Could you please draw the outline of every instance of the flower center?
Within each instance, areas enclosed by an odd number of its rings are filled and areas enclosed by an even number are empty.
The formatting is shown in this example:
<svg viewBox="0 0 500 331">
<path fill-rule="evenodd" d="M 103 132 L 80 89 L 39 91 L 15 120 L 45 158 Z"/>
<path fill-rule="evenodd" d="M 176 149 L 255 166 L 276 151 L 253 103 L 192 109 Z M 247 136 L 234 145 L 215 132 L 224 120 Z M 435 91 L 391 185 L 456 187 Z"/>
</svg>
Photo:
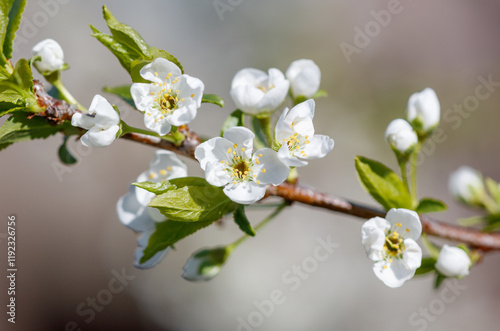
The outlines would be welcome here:
<svg viewBox="0 0 500 331">
<path fill-rule="evenodd" d="M 307 134 L 305 137 L 301 136 L 299 136 L 297 132 L 288 138 L 283 139 L 282 144 L 286 144 L 289 150 L 292 155 L 298 152 L 299 152 L 299 156 L 303 157 L 307 157 L 307 155 L 304 150 L 305 145 L 309 144 L 311 142 L 308 140 L 309 136 Z"/>
<path fill-rule="evenodd" d="M 265 93 L 274 88 L 274 85 L 272 84 L 268 86 L 266 85 L 259 85 L 255 87 Z"/>
<path fill-rule="evenodd" d="M 383 249 L 383 257 L 386 262 L 391 263 L 393 262 L 392 258 L 402 259 L 403 255 L 403 251 L 407 249 L 404 244 L 404 236 L 399 233 L 400 228 L 402 227 L 402 223 L 397 223 L 387 232 Z M 388 265 L 384 265 L 383 268 L 386 269 Z M 409 229 L 406 229 L 406 232 L 409 232 Z"/>
<path fill-rule="evenodd" d="M 261 164 L 259 158 L 263 156 L 261 153 L 255 160 L 245 158 L 245 155 L 240 153 L 244 153 L 246 149 L 244 148 L 238 148 L 238 144 L 234 144 L 234 145 L 226 151 L 229 156 L 229 161 L 222 160 L 220 162 L 229 166 L 225 170 L 229 172 L 231 176 L 232 183 L 235 185 L 238 183 L 245 181 L 256 181 L 257 184 L 260 184 L 260 180 L 257 180 L 257 175 L 253 166 Z M 266 168 L 259 171 L 266 173 Z"/>
</svg>

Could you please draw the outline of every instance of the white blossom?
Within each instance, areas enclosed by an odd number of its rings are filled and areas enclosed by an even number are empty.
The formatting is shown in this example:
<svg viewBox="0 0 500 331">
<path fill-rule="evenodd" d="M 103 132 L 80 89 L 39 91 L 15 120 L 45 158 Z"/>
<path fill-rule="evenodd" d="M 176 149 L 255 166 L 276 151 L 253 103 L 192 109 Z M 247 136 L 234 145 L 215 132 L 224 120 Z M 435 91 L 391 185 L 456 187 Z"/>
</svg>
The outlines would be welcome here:
<svg viewBox="0 0 500 331">
<path fill-rule="evenodd" d="M 373 270 L 376 276 L 389 287 L 393 288 L 402 286 L 404 282 L 410 279 L 414 276 L 416 270 L 421 264 L 422 254 L 421 249 L 415 241 L 421 236 L 422 226 L 418 214 L 413 211 L 405 209 L 390 209 L 385 218 L 377 217 L 370 219 L 363 224 L 361 234 L 363 246 L 369 259 L 374 262 Z"/>
<path fill-rule="evenodd" d="M 485 189 L 481 174 L 473 168 L 466 166 L 462 166 L 450 175 L 449 182 L 449 189 L 452 195 L 456 198 L 468 204 L 480 204 L 482 198 L 485 192 Z"/>
<path fill-rule="evenodd" d="M 179 67 L 174 63 L 163 58 L 158 58 L 151 63 L 144 66 L 140 71 L 140 76 L 153 83 L 134 83 L 131 88 L 131 94 L 137 109 L 144 112 L 144 122 L 146 127 L 156 132 L 160 135 L 165 135 L 169 133 L 172 125 L 177 126 L 185 125 L 194 119 L 201 104 L 204 89 L 204 85 L 201 80 L 182 73 Z"/>
<path fill-rule="evenodd" d="M 263 71 L 251 68 L 245 68 L 237 72 L 232 81 L 230 94 L 237 107 L 244 112 L 248 114 L 255 115 L 271 113 L 281 106 L 285 99 L 288 93 L 290 84 L 281 71 L 274 68 L 269 69 L 268 75 Z"/>
<path fill-rule="evenodd" d="M 439 254 L 435 268 L 443 275 L 449 277 L 461 277 L 465 276 L 469 274 L 469 269 L 471 262 L 469 255 L 463 250 L 457 247 L 450 246 L 448 245 L 444 245 L 441 250 Z"/>
<path fill-rule="evenodd" d="M 195 151 L 195 157 L 200 163 L 201 168 L 205 171 L 206 179 L 212 185 L 224 188 L 224 193 L 232 200 L 241 204 L 251 204 L 261 199 L 265 195 L 266 185 L 278 185 L 285 181 L 290 169 L 280 161 L 276 152 L 268 148 L 261 149 L 252 154 L 254 133 L 245 127 L 234 127 L 227 130 L 222 137 L 213 138 L 199 145 Z"/>
<path fill-rule="evenodd" d="M 427 133 L 431 131 L 439 124 L 440 116 L 440 104 L 437 96 L 434 90 L 430 88 L 425 88 L 423 91 L 412 94 L 409 99 L 407 109 L 407 119 L 417 131 Z"/>
<path fill-rule="evenodd" d="M 60 45 L 55 40 L 51 39 L 46 39 L 36 44 L 33 48 L 32 52 L 34 56 L 40 56 L 41 60 L 33 62 L 35 66 L 39 72 L 43 73 L 47 73 L 63 69 L 64 65 L 64 54 L 62 49 Z"/>
<path fill-rule="evenodd" d="M 291 109 L 286 108 L 278 120 L 275 131 L 275 139 L 281 145 L 277 155 L 283 163 L 291 167 L 297 167 L 304 166 L 309 163 L 303 159 L 313 159 L 322 158 L 332 150 L 334 146 L 334 141 L 327 136 L 315 134 L 313 123 L 315 104 L 314 100 L 310 99 L 297 105 Z"/>
<path fill-rule="evenodd" d="M 319 68 L 314 61 L 307 59 L 300 59 L 292 62 L 286 72 L 286 77 L 290 82 L 290 86 L 292 94 L 295 97 L 303 96 L 308 98 L 312 98 L 316 93 L 319 89 L 321 78 L 321 72 Z"/>
<path fill-rule="evenodd" d="M 95 95 L 89 108 L 88 114 L 76 113 L 72 116 L 71 124 L 76 127 L 80 127 L 89 130 L 79 139 L 84 146 L 95 147 L 105 147 L 110 145 L 114 141 L 119 130 L 120 118 L 118 113 L 108 101 L 103 97 L 99 95 Z"/>
<path fill-rule="evenodd" d="M 402 119 L 394 119 L 388 126 L 385 133 L 385 137 L 390 146 L 394 149 L 400 153 L 404 154 L 412 150 L 413 146 L 414 148 L 418 142 L 418 138 L 417 135 L 410 124 L 406 121 Z"/>
<path fill-rule="evenodd" d="M 155 222 L 162 222 L 167 219 L 156 209 L 147 206 L 155 194 L 130 184 L 130 193 L 120 198 L 116 205 L 118 217 L 121 223 L 135 231 L 142 233 L 138 239 L 138 247 L 135 253 L 135 266 L 139 268 L 150 268 L 157 264 L 165 253 L 165 251 L 158 252 L 153 258 L 142 264 L 139 262 L 147 245 L 149 238 L 156 228 Z M 156 182 L 187 176 L 187 166 L 171 151 L 160 150 L 156 151 L 154 159 L 151 161 L 149 169 L 141 173 L 138 177 L 136 181 L 141 182 L 147 181 Z"/>
</svg>

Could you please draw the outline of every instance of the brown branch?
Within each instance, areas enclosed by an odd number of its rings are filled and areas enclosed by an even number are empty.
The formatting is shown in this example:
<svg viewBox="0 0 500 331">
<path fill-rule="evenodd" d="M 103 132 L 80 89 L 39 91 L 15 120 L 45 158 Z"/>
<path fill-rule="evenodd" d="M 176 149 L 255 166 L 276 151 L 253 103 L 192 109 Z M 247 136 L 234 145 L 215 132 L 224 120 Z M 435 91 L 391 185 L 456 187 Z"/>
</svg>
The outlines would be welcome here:
<svg viewBox="0 0 500 331">
<path fill-rule="evenodd" d="M 378 216 L 383 217 L 386 213 L 382 210 L 352 202 L 343 198 L 334 197 L 305 186 L 285 183 L 278 186 L 269 186 L 267 190 L 267 196 L 277 196 L 292 202 L 296 202 L 366 219 Z M 470 245 L 473 248 L 485 251 L 500 250 L 500 233 L 484 233 L 474 229 L 459 226 L 435 220 L 422 215 L 421 220 L 424 233 Z M 202 142 L 196 133 L 190 131 L 186 125 L 178 129 L 187 137 L 179 147 L 161 138 L 132 133 L 125 134 L 122 138 L 157 148 L 169 150 L 190 158 L 194 158 L 194 150 Z M 46 112 L 38 113 L 37 116 L 45 116 L 48 121 L 55 124 L 65 120 L 70 120 L 76 109 L 63 101 L 52 98 L 45 93 L 42 85 L 35 81 L 35 89 L 39 98 L 39 104 L 48 110 Z"/>
</svg>

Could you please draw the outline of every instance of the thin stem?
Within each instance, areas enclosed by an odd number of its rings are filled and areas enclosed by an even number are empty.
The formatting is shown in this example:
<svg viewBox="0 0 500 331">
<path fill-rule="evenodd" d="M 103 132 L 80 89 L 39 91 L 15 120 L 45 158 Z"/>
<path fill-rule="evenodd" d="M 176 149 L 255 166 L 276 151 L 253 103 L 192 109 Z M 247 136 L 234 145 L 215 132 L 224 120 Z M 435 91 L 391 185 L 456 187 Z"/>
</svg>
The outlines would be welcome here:
<svg viewBox="0 0 500 331">
<path fill-rule="evenodd" d="M 408 182 L 408 178 L 407 174 L 406 167 L 407 162 L 401 161 L 400 160 L 399 165 L 401 174 L 403 182 L 407 189 L 410 190 Z"/>
<path fill-rule="evenodd" d="M 289 203 L 287 202 L 283 202 L 267 217 L 256 226 L 254 228 L 255 233 L 267 224 L 279 214 L 285 207 L 289 205 Z M 228 245 L 228 250 L 232 250 L 238 246 L 251 236 L 245 235 L 244 235 L 231 244 Z"/>
<path fill-rule="evenodd" d="M 268 147 L 271 147 L 273 143 L 273 139 L 271 131 L 271 118 L 270 116 L 267 116 L 258 118 L 258 119 L 264 131 L 264 133 L 268 143 Z"/>
<path fill-rule="evenodd" d="M 87 112 L 87 109 L 80 104 L 72 95 L 67 89 L 59 78 L 58 76 L 55 80 L 50 81 L 50 82 L 58 91 L 64 100 L 70 104 L 76 105 L 82 112 Z"/>
<path fill-rule="evenodd" d="M 418 142 L 412 155 L 411 156 L 410 162 L 410 166 L 411 186 L 410 191 L 414 207 L 415 206 L 416 207 L 418 200 L 417 175 L 417 163 L 418 157 L 420 150 L 421 144 L 422 143 Z"/>
<path fill-rule="evenodd" d="M 168 141 L 173 143 L 177 145 L 178 144 L 178 140 L 174 136 L 169 134 L 162 136 L 160 136 L 155 132 L 144 129 L 129 126 L 129 125 L 122 121 L 122 128 L 123 132 L 122 135 L 124 135 L 128 133 L 136 133 L 151 136 L 160 138 Z"/>
</svg>

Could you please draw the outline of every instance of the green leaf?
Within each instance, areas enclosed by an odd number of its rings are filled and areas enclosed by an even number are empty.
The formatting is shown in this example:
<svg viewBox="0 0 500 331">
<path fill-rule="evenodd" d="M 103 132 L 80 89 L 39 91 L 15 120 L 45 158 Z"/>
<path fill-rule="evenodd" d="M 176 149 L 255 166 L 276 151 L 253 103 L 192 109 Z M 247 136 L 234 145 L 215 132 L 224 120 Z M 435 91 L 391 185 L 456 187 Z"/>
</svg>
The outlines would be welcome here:
<svg viewBox="0 0 500 331">
<path fill-rule="evenodd" d="M 210 185 L 205 179 L 201 178 L 187 177 L 188 178 L 174 179 L 168 181 L 177 188 L 170 188 L 153 198 L 149 204 L 150 207 L 156 208 L 165 216 L 170 220 L 184 222 L 195 222 L 214 221 L 219 219 L 226 214 L 233 211 L 237 205 L 225 195 L 222 188 Z"/>
<path fill-rule="evenodd" d="M 436 273 L 437 275 L 435 280 L 434 289 L 438 289 L 442 283 L 446 278 L 447 277 L 437 272 Z"/>
<path fill-rule="evenodd" d="M 139 34 L 134 29 L 127 25 L 119 22 L 111 13 L 106 6 L 103 6 L 103 16 L 106 21 L 109 28 L 116 42 L 122 44 L 132 54 L 137 58 L 141 57 L 146 58 L 150 57 L 149 46 Z"/>
<path fill-rule="evenodd" d="M 328 94 L 325 90 L 321 90 L 321 89 L 319 90 L 314 94 L 312 98 L 314 99 L 323 97 L 327 97 L 328 95 Z"/>
<path fill-rule="evenodd" d="M 146 262 L 158 252 L 170 246 L 172 246 L 180 240 L 213 223 L 213 221 L 208 221 L 192 223 L 178 222 L 167 220 L 160 223 L 156 223 L 156 229 L 149 239 L 148 245 L 145 249 L 142 257 L 140 261 L 142 263 Z"/>
<path fill-rule="evenodd" d="M 220 97 L 214 94 L 203 94 L 202 101 L 202 103 L 209 103 L 217 105 L 222 108 L 223 106 L 224 108 L 224 100 Z"/>
<path fill-rule="evenodd" d="M 146 181 L 147 182 L 143 182 L 137 183 L 139 182 L 132 183 L 132 185 L 145 190 L 153 193 L 157 195 L 161 194 L 171 189 L 176 189 L 177 187 L 176 185 L 172 185 L 170 181 L 164 181 L 157 183 Z"/>
<path fill-rule="evenodd" d="M 235 110 L 234 112 L 230 114 L 226 120 L 224 122 L 222 126 L 221 133 L 221 137 L 229 128 L 237 126 L 244 126 L 244 113 L 240 110 Z"/>
<path fill-rule="evenodd" d="M 255 232 L 252 227 L 245 213 L 245 209 L 244 205 L 239 205 L 234 212 L 233 217 L 234 215 L 234 220 L 241 230 L 245 233 L 250 236 L 255 236 Z"/>
<path fill-rule="evenodd" d="M 431 198 L 424 198 L 420 200 L 419 204 L 416 209 L 416 213 L 422 214 L 434 212 L 441 212 L 447 210 L 447 207 L 445 203 L 439 200 L 438 200 Z"/>
<path fill-rule="evenodd" d="M 113 94 L 119 97 L 123 100 L 130 105 L 135 108 L 135 104 L 131 95 L 130 91 L 131 85 L 121 85 L 123 86 L 111 87 L 104 87 L 103 89 L 105 92 Z"/>
<path fill-rule="evenodd" d="M 102 33 L 94 27 L 90 26 L 93 32 L 91 35 L 99 41 L 106 47 L 116 56 L 120 63 L 127 72 L 131 73 L 131 65 L 134 60 L 136 60 L 136 56 L 130 52 L 130 50 L 120 43 L 113 38 L 112 36 Z"/>
<path fill-rule="evenodd" d="M 483 229 L 484 232 L 491 232 L 500 230 L 500 215 L 498 214 L 492 214 L 494 215 L 489 215 L 485 217 L 488 222 L 488 226 L 487 224 Z"/>
<path fill-rule="evenodd" d="M 266 120 L 270 120 L 269 118 L 265 119 L 266 118 L 258 118 L 254 116 L 252 116 L 251 123 L 253 131 L 255 134 L 255 149 L 257 150 L 262 148 L 271 146 L 271 143 L 268 138 L 266 134 L 266 128 L 264 127 L 262 122 Z"/>
<path fill-rule="evenodd" d="M 26 4 L 26 0 L 10 0 L 9 2 L 13 3 L 8 16 L 8 25 L 6 30 L 6 34 L 3 43 L 3 54 L 6 59 L 10 59 L 12 55 L 13 49 L 13 45 L 16 33 L 19 27 L 21 21 L 21 17 L 24 10 Z"/>
<path fill-rule="evenodd" d="M 191 256 L 183 268 L 184 271 L 182 277 L 189 281 L 208 281 L 218 275 L 222 267 L 229 256 L 232 250 L 229 246 L 222 246 L 209 249 L 203 249 L 198 251 Z"/>
<path fill-rule="evenodd" d="M 433 259 L 437 261 L 441 248 L 436 245 L 435 245 L 426 238 L 428 237 L 424 234 L 422 234 L 421 239 L 422 242 L 427 251 Z"/>
<path fill-rule="evenodd" d="M 435 270 L 434 266 L 436 262 L 437 261 L 433 258 L 429 257 L 422 259 L 421 266 L 416 270 L 415 274 L 416 276 L 425 274 L 431 272 Z"/>
<path fill-rule="evenodd" d="M 394 208 L 401 208 L 412 209 L 412 201 L 409 193 L 405 185 L 396 173 L 381 163 L 361 156 L 355 157 L 355 165 L 360 179 L 364 187 L 373 198 L 377 201 L 387 210 Z"/>
<path fill-rule="evenodd" d="M 77 159 L 73 156 L 67 148 L 67 144 L 68 136 L 65 136 L 61 145 L 58 150 L 58 154 L 60 161 L 64 164 L 71 165 L 77 163 Z"/>
<path fill-rule="evenodd" d="M 152 61 L 158 58 L 164 58 L 172 62 L 178 66 L 181 71 L 182 74 L 184 74 L 184 70 L 183 67 L 177 58 L 171 54 L 164 50 L 153 47 L 150 47 L 150 53 L 151 55 L 150 60 Z"/>
<path fill-rule="evenodd" d="M 457 219 L 459 220 L 457 221 L 460 226 L 469 227 L 481 224 L 482 223 L 485 221 L 485 218 L 481 216 L 473 216 L 473 217 Z"/>
<path fill-rule="evenodd" d="M 494 180 L 490 178 L 486 178 L 486 183 L 488 190 L 493 198 L 497 204 L 498 205 L 500 206 L 500 190 L 499 183 Z"/>
<path fill-rule="evenodd" d="M 30 64 L 28 60 L 24 59 L 19 59 L 16 63 L 14 70 L 14 72 L 9 80 L 18 85 L 21 89 L 26 91 L 26 92 L 31 94 L 33 90 L 33 76 Z"/>
<path fill-rule="evenodd" d="M 16 142 L 27 141 L 40 138 L 44 139 L 60 131 L 67 129 L 71 129 L 71 124 L 68 122 L 58 126 L 53 126 L 47 122 L 44 118 L 38 117 L 34 117 L 30 119 L 27 118 L 25 113 L 17 112 L 6 120 L 0 129 L 0 145 L 11 144 Z"/>
<path fill-rule="evenodd" d="M 0 1 L 0 45 L 2 45 L 3 46 L 6 39 L 8 29 L 9 21 L 9 16 L 14 0 L 3 0 L 5 1 Z M 2 48 L 2 51 L 0 55 L 0 63 L 2 66 L 6 64 L 7 63 L 6 58 L 4 54 Z"/>
</svg>

